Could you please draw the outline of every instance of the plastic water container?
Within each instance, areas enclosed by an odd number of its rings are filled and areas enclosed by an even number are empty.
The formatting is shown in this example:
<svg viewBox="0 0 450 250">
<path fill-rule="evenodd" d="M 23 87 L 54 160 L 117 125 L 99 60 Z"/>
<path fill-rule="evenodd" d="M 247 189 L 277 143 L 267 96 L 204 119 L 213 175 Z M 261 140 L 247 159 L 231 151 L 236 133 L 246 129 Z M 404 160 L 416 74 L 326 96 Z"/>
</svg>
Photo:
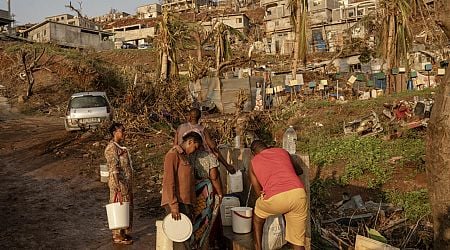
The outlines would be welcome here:
<svg viewBox="0 0 450 250">
<path fill-rule="evenodd" d="M 156 226 L 156 249 L 161 250 L 172 250 L 173 248 L 173 242 L 169 239 L 167 237 L 163 230 L 162 223 L 163 225 L 163 221 L 161 220 L 157 220 L 155 224 Z"/>
<path fill-rule="evenodd" d="M 239 149 L 240 149 L 240 144 L 241 146 L 240 141 L 240 136 L 238 135 L 236 135 L 234 139 L 234 148 Z"/>
<path fill-rule="evenodd" d="M 235 174 L 228 174 L 228 193 L 233 193 L 242 192 L 243 190 L 243 181 L 242 172 L 239 170 L 237 170 Z"/>
<path fill-rule="evenodd" d="M 100 181 L 104 183 L 107 183 L 109 179 L 109 171 L 107 165 L 102 165 L 104 164 L 100 165 Z"/>
<path fill-rule="evenodd" d="M 114 202 L 116 203 L 111 203 L 107 205 L 106 206 L 109 229 L 124 229 L 129 227 L 129 202 Z"/>
<path fill-rule="evenodd" d="M 232 215 L 231 208 L 238 207 L 240 206 L 240 203 L 239 198 L 236 197 L 226 196 L 224 198 L 223 196 L 221 207 L 220 205 L 220 210 L 221 218 L 223 226 L 231 226 L 232 224 Z"/>
<path fill-rule="evenodd" d="M 234 233 L 243 234 L 250 233 L 251 231 L 252 224 L 253 208 L 249 207 L 233 207 L 235 208 L 231 208 L 232 216 L 232 229 Z"/>
<path fill-rule="evenodd" d="M 296 152 L 296 148 L 297 134 L 293 127 L 294 126 L 289 126 L 289 127 L 285 132 L 283 136 L 283 148 L 286 150 L 291 154 L 295 154 Z"/>
</svg>

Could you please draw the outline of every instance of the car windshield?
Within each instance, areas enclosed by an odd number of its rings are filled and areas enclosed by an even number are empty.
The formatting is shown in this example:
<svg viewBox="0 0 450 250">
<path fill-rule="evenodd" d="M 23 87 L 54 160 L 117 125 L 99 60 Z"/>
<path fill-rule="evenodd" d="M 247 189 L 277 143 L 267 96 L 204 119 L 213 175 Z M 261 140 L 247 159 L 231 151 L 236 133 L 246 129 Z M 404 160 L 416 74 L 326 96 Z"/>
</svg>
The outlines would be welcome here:
<svg viewBox="0 0 450 250">
<path fill-rule="evenodd" d="M 99 107 L 103 107 L 107 106 L 107 102 L 105 98 L 101 96 L 82 96 L 80 97 L 76 97 L 71 100 L 70 103 L 69 107 L 72 108 L 86 108 Z"/>
</svg>

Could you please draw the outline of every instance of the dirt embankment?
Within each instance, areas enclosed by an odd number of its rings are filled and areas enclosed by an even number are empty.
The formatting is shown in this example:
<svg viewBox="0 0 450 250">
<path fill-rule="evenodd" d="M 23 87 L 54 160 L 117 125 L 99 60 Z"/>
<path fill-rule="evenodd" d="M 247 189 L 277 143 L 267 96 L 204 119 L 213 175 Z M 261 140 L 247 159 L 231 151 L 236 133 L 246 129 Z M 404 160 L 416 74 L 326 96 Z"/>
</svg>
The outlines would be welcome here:
<svg viewBox="0 0 450 250">
<path fill-rule="evenodd" d="M 80 249 L 93 248 L 108 249 L 112 248 L 110 231 L 107 226 L 106 214 L 104 206 L 108 201 L 109 191 L 106 184 L 100 182 L 98 172 L 99 164 L 103 161 L 102 152 L 107 140 L 92 133 L 69 133 L 64 130 L 62 119 L 49 116 L 26 116 L 15 113 L 6 114 L 2 112 L 0 122 L 0 209 L 2 213 L 2 223 L 0 223 L 0 243 L 4 249 L 18 248 L 25 249 Z M 154 243 L 154 220 L 160 215 L 159 204 L 159 192 L 143 183 L 136 186 L 135 232 L 136 242 L 134 249 L 150 248 Z M 139 175 L 145 170 L 138 166 Z M 140 182 L 146 180 L 140 175 Z"/>
</svg>

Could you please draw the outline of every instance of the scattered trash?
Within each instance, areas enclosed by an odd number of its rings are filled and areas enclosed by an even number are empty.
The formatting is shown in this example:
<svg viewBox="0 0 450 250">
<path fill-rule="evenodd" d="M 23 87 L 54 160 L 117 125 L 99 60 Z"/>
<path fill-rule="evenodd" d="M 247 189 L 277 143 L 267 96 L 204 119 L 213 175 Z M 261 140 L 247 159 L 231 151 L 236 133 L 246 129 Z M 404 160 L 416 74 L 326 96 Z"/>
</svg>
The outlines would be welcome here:
<svg viewBox="0 0 450 250">
<path fill-rule="evenodd" d="M 383 114 L 390 119 L 390 122 L 397 123 L 402 127 L 406 129 L 410 129 L 423 127 L 427 127 L 434 101 L 434 100 L 429 98 L 420 100 L 419 97 L 414 97 L 414 101 L 410 102 L 403 100 L 391 104 L 387 103 L 383 104 L 384 107 Z"/>
<path fill-rule="evenodd" d="M 359 195 L 354 196 L 352 197 L 352 201 L 356 204 L 356 208 L 359 209 L 365 209 L 365 207 L 361 196 Z"/>
<path fill-rule="evenodd" d="M 394 164 L 398 161 L 404 158 L 403 156 L 395 156 L 397 157 L 393 157 L 387 161 L 390 162 L 388 163 Z"/>
<path fill-rule="evenodd" d="M 379 119 L 377 115 L 373 110 L 372 113 L 368 115 L 348 123 L 344 123 L 344 133 L 347 135 L 356 134 L 354 135 L 365 136 L 371 136 L 383 131 L 383 129 L 380 123 Z"/>
<path fill-rule="evenodd" d="M 320 123 L 316 122 L 312 123 L 316 126 L 321 127 L 325 126 L 324 125 Z"/>
<path fill-rule="evenodd" d="M 322 221 L 323 224 L 336 223 L 341 225 L 350 226 L 357 226 L 357 224 L 359 221 L 369 219 L 373 217 L 375 215 L 372 213 L 365 213 L 363 214 L 355 215 L 336 218 L 335 218 L 328 220 Z"/>
<path fill-rule="evenodd" d="M 350 198 L 344 192 L 343 196 L 343 200 L 337 203 L 338 211 L 343 211 L 349 209 L 361 209 L 361 210 L 365 209 L 365 205 L 364 204 L 361 196 L 359 195 L 354 196 Z"/>
<path fill-rule="evenodd" d="M 393 250 L 400 250 L 400 248 L 396 248 L 384 243 L 380 242 L 376 240 L 365 237 L 361 235 L 357 235 L 355 243 L 355 250 L 363 250 L 374 249 Z"/>
<path fill-rule="evenodd" d="M 400 249 L 393 246 L 398 246 L 404 249 L 408 244 L 404 242 L 412 242 L 410 238 L 412 225 L 408 223 L 408 219 L 403 216 L 403 209 L 395 206 L 389 203 L 376 202 L 372 201 L 363 202 L 362 196 L 358 194 L 354 195 L 344 192 L 341 201 L 329 205 L 329 212 L 326 213 L 327 219 L 316 219 L 312 217 L 313 222 L 322 239 L 335 247 L 339 249 L 357 249 L 361 250 L 376 249 L 385 249 L 389 250 Z M 432 238 L 432 225 L 427 225 L 425 221 L 421 226 L 420 232 L 417 232 L 414 237 L 416 241 L 426 237 Z"/>
<path fill-rule="evenodd" d="M 387 243 L 387 239 L 376 230 L 374 229 L 370 229 L 366 227 L 366 229 L 370 238 L 378 241 L 383 243 Z"/>
</svg>

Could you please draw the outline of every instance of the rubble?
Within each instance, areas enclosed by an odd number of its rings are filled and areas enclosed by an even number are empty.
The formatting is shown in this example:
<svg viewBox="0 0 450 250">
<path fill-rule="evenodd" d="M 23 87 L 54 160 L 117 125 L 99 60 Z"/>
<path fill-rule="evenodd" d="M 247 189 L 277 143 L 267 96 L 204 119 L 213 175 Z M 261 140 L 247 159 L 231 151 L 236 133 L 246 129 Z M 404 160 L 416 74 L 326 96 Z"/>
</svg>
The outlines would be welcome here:
<svg viewBox="0 0 450 250">
<path fill-rule="evenodd" d="M 383 131 L 381 124 L 377 115 L 373 110 L 370 114 L 365 116 L 351 122 L 345 123 L 344 124 L 344 133 L 347 135 L 352 135 L 367 136 L 371 136 Z"/>
<path fill-rule="evenodd" d="M 428 98 L 420 100 L 418 97 L 415 97 L 413 102 L 410 102 L 403 100 L 398 101 L 391 104 L 387 103 L 384 104 L 385 109 L 383 110 L 383 114 L 388 118 L 389 118 L 391 123 L 397 123 L 402 127 L 406 129 L 410 129 L 424 127 L 426 128 L 428 125 L 428 121 L 430 117 L 432 108 L 434 103 L 433 99 Z"/>
<path fill-rule="evenodd" d="M 406 243 L 412 236 L 412 231 L 417 229 L 420 220 L 415 224 L 407 223 L 409 220 L 402 216 L 403 209 L 396 207 L 392 204 L 379 202 L 369 201 L 364 202 L 361 195 L 351 195 L 347 193 L 343 193 L 343 200 L 331 205 L 327 214 L 330 219 L 325 219 L 319 220 L 312 218 L 315 226 L 321 238 L 337 248 L 342 249 L 400 249 L 393 246 L 399 246 L 406 247 Z M 417 231 L 417 238 L 422 234 L 427 235 L 432 227 L 424 222 L 421 226 L 420 233 Z"/>
</svg>

